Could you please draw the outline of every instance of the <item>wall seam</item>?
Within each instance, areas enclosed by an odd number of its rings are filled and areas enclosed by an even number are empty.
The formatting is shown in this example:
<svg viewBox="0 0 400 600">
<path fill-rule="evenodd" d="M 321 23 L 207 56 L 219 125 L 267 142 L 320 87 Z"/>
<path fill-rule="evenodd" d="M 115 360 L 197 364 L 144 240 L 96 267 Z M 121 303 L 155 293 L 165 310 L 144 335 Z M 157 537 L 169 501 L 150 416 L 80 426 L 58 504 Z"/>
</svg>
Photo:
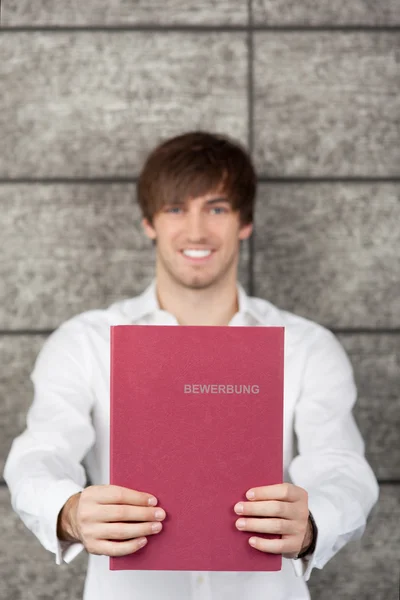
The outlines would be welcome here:
<svg viewBox="0 0 400 600">
<path fill-rule="evenodd" d="M 144 24 L 121 25 L 116 24 L 102 25 L 63 25 L 59 26 L 53 25 L 8 25 L 0 27 L 0 33 L 9 34 L 17 33 L 48 32 L 56 33 L 73 32 L 145 32 L 153 31 L 159 33 L 179 32 L 184 33 L 207 33 L 216 32 L 223 33 L 256 31 L 261 32 L 278 33 L 287 32 L 292 33 L 309 33 L 328 32 L 351 33 L 363 32 L 368 33 L 374 32 L 379 33 L 396 33 L 400 31 L 400 24 L 386 25 L 350 25 L 346 24 L 340 25 L 305 25 L 297 24 L 277 25 L 254 24 L 234 25 L 222 24 L 218 25 L 172 24 L 161 25 L 156 23 L 142 23 Z"/>
</svg>

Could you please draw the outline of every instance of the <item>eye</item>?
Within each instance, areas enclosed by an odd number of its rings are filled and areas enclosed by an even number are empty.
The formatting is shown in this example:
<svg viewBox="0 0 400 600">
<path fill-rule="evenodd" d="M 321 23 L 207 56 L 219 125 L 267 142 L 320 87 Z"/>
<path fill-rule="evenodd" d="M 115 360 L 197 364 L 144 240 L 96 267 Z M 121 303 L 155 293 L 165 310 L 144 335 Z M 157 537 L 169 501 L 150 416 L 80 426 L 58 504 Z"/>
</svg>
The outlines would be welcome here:
<svg viewBox="0 0 400 600">
<path fill-rule="evenodd" d="M 222 212 L 222 213 L 221 212 L 216 214 L 218 214 L 226 213 L 228 212 L 226 208 L 222 207 L 212 207 L 211 210 L 223 211 Z"/>
<path fill-rule="evenodd" d="M 164 212 L 168 213 L 177 214 L 177 213 L 172 212 L 175 211 L 181 210 L 181 207 L 175 206 L 177 207 L 170 207 L 166 208 Z"/>
</svg>

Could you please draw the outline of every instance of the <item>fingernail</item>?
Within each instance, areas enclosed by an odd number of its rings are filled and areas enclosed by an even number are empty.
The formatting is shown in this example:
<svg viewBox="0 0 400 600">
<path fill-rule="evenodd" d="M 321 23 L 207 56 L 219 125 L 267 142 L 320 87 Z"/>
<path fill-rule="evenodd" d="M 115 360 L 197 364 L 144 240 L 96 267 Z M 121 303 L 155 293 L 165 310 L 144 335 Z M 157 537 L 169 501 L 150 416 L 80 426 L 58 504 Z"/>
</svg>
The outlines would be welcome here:
<svg viewBox="0 0 400 600">
<path fill-rule="evenodd" d="M 255 538 L 250 538 L 249 541 L 250 545 L 254 546 L 256 545 L 256 541 Z"/>
<path fill-rule="evenodd" d="M 240 503 L 235 506 L 235 512 L 239 513 L 243 513 L 243 505 L 244 504 Z"/>
<path fill-rule="evenodd" d="M 247 498 L 252 499 L 256 496 L 255 495 L 254 491 L 250 490 L 251 491 L 248 491 L 246 495 L 247 495 Z"/>
<path fill-rule="evenodd" d="M 162 510 L 156 510 L 155 513 L 155 518 L 158 519 L 163 519 L 164 517 L 164 511 Z"/>
<path fill-rule="evenodd" d="M 139 547 L 143 547 L 147 542 L 147 538 L 140 538 L 138 541 L 138 545 Z"/>
<path fill-rule="evenodd" d="M 162 526 L 161 523 L 153 523 L 151 528 L 152 528 L 153 533 L 154 532 L 156 532 L 160 531 Z"/>
<path fill-rule="evenodd" d="M 155 506 L 157 503 L 157 499 L 154 497 L 152 497 L 148 499 L 148 505 L 153 506 Z"/>
<path fill-rule="evenodd" d="M 245 525 L 245 519 L 239 519 L 236 523 L 237 527 L 239 528 L 243 528 Z"/>
</svg>

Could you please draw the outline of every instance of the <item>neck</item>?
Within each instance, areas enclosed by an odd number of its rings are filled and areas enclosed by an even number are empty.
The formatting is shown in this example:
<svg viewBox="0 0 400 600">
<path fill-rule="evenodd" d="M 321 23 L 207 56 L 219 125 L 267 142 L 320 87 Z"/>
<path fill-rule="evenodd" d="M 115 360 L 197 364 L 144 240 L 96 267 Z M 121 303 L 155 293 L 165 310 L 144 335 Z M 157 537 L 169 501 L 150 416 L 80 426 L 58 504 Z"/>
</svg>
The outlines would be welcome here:
<svg viewBox="0 0 400 600">
<path fill-rule="evenodd" d="M 178 282 L 165 279 L 157 275 L 156 293 L 160 308 L 174 315 L 180 325 L 200 325 L 217 326 L 228 325 L 233 316 L 237 313 L 239 308 L 236 279 L 223 281 L 207 288 L 199 289 L 188 288 Z"/>
</svg>

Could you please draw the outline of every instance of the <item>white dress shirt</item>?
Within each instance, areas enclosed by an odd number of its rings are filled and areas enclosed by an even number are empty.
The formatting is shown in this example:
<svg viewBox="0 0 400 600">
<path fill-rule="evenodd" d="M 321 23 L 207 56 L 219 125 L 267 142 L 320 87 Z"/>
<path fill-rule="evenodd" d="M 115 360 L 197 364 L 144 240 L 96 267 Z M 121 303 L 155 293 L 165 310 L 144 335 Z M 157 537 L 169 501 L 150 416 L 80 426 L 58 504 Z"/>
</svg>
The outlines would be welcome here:
<svg viewBox="0 0 400 600">
<path fill-rule="evenodd" d="M 301 600 L 310 598 L 306 583 L 314 566 L 320 569 L 349 541 L 360 538 L 365 528 L 367 516 L 378 498 L 378 484 L 364 456 L 364 444 L 351 412 L 356 398 L 356 389 L 351 365 L 343 348 L 331 332 L 318 324 L 278 308 L 266 300 L 248 296 L 242 286 L 237 282 L 239 310 L 230 321 L 229 326 L 285 326 L 284 419 L 284 480 L 307 489 L 310 508 L 318 529 L 316 550 L 308 560 L 282 559 L 282 571 L 275 572 L 110 571 L 107 556 L 90 555 L 83 600 L 225 600 Z M 178 325 L 176 318 L 158 306 L 155 278 L 149 285 L 140 296 L 116 303 L 105 310 L 92 310 L 71 318 L 49 336 L 38 356 L 31 378 L 34 385 L 34 399 L 27 417 L 27 428 L 13 443 L 5 466 L 4 477 L 10 489 L 13 508 L 46 549 L 55 554 L 56 563 L 71 562 L 83 549 L 83 544 L 59 542 L 56 531 L 58 513 L 70 496 L 83 489 L 87 483 L 85 469 L 92 484 L 109 484 L 109 337 L 111 324 Z"/>
</svg>

